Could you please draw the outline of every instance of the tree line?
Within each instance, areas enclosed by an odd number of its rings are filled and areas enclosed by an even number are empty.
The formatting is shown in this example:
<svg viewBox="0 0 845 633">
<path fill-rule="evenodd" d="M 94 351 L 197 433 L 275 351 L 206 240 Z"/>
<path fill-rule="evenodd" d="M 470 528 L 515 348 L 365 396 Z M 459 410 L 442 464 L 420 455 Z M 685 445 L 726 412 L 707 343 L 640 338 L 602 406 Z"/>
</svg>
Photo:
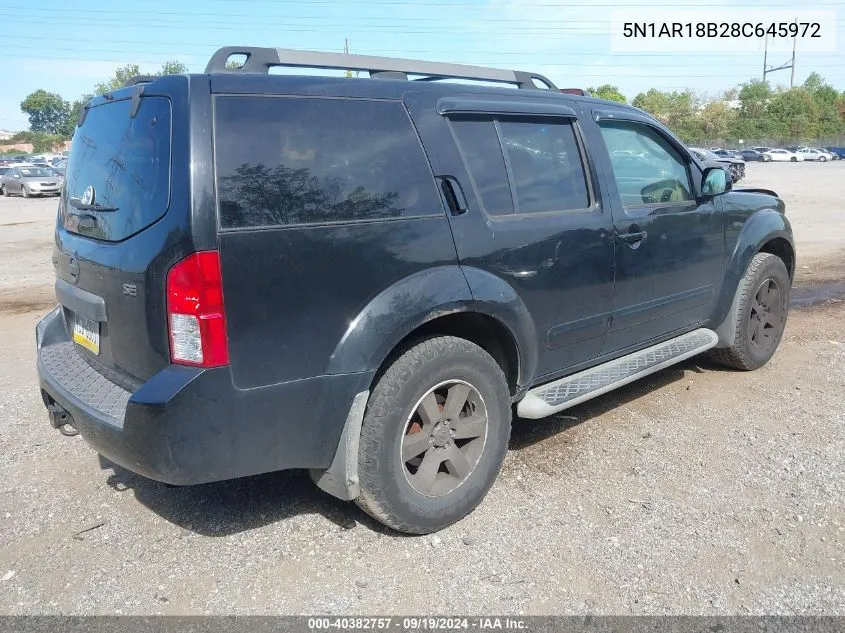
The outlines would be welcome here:
<svg viewBox="0 0 845 633">
<path fill-rule="evenodd" d="M 802 85 L 793 88 L 773 87 L 768 81 L 752 79 L 714 98 L 696 94 L 693 90 L 675 91 L 664 91 L 653 89 L 637 94 L 630 104 L 654 115 L 687 143 L 698 144 L 711 140 L 738 141 L 742 139 L 777 139 L 785 143 L 797 143 L 826 138 L 845 138 L 845 91 L 840 92 L 814 71 Z M 629 101 L 614 85 L 606 84 L 589 90 L 592 95 L 624 103 Z"/>
<path fill-rule="evenodd" d="M 715 97 L 698 94 L 691 90 L 665 91 L 652 88 L 635 96 L 630 103 L 658 118 L 687 143 L 700 144 L 710 140 L 737 141 L 741 139 L 778 139 L 785 143 L 811 141 L 815 139 L 845 137 L 845 91 L 840 92 L 814 71 L 802 85 L 793 88 L 775 87 L 765 80 L 752 79 Z M 116 69 L 112 77 L 96 85 L 92 91 L 71 102 L 52 92 L 40 88 L 29 95 L 21 102 L 21 111 L 29 117 L 30 130 L 14 135 L 12 142 L 31 142 L 36 152 L 50 151 L 56 144 L 71 137 L 83 107 L 92 96 L 107 93 L 123 86 L 131 78 L 141 73 L 138 64 L 127 64 Z M 592 95 L 622 103 L 629 101 L 616 86 L 605 84 L 588 90 Z M 180 61 L 172 60 L 162 65 L 156 76 L 186 72 L 188 67 Z"/>
</svg>

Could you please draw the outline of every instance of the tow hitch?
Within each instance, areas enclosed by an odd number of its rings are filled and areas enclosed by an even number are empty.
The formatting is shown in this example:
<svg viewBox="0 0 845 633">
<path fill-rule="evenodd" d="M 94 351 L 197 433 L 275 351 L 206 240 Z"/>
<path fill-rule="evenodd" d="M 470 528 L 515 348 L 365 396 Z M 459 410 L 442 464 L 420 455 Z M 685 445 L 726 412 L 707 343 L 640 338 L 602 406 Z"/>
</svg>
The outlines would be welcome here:
<svg viewBox="0 0 845 633">
<path fill-rule="evenodd" d="M 74 422 L 73 418 L 69 412 L 59 405 L 55 403 L 50 403 L 47 407 L 50 418 L 51 425 L 60 431 L 64 436 L 76 436 L 79 432 L 74 426 Z"/>
</svg>

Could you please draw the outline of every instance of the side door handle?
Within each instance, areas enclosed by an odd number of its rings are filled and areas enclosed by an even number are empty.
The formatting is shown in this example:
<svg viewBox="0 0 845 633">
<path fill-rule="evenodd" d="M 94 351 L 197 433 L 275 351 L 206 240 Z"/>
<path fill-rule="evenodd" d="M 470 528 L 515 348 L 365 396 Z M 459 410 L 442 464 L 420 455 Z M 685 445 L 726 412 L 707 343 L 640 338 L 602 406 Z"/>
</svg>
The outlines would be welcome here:
<svg viewBox="0 0 845 633">
<path fill-rule="evenodd" d="M 616 239 L 634 249 L 638 248 L 642 242 L 647 236 L 647 232 L 640 230 L 636 224 L 630 227 L 629 232 L 625 233 L 617 233 Z"/>
<path fill-rule="evenodd" d="M 458 180 L 452 176 L 438 176 L 437 179 L 439 183 L 441 192 L 452 215 L 462 215 L 468 211 L 468 205 L 462 188 Z"/>
</svg>

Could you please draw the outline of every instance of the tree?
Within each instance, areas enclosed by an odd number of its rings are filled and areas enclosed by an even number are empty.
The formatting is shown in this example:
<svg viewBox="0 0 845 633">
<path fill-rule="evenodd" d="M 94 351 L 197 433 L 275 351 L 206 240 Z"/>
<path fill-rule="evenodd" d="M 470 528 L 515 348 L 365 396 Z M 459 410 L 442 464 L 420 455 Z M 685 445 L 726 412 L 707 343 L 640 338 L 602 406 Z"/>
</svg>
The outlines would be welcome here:
<svg viewBox="0 0 845 633">
<path fill-rule="evenodd" d="M 609 84 L 604 84 L 595 88 L 588 88 L 587 91 L 592 95 L 596 97 L 621 103 L 627 103 L 627 99 L 619 90 L 616 86 Z"/>
<path fill-rule="evenodd" d="M 694 141 L 700 137 L 700 132 L 695 115 L 697 100 L 695 95 L 691 90 L 666 92 L 651 88 L 648 92 L 639 94 L 632 100 L 632 105 L 646 111 L 669 127 L 685 141 Z"/>
<path fill-rule="evenodd" d="M 110 79 L 95 86 L 95 93 L 99 95 L 108 93 L 123 87 L 131 78 L 143 74 L 138 64 L 127 64 L 116 69 L 114 74 Z M 183 63 L 177 60 L 169 60 L 162 65 L 161 69 L 157 72 L 151 73 L 152 76 L 159 76 L 171 74 L 179 74 L 187 71 L 187 66 Z"/>
<path fill-rule="evenodd" d="M 58 94 L 39 89 L 27 96 L 21 104 L 21 111 L 28 115 L 31 131 L 52 134 L 63 133 L 66 128 L 71 105 Z"/>
<path fill-rule="evenodd" d="M 714 140 L 728 138 L 733 123 L 736 118 L 736 112 L 726 100 L 714 100 L 705 104 L 698 115 L 700 128 L 706 138 Z"/>
<path fill-rule="evenodd" d="M 801 86 L 777 93 L 768 105 L 767 114 L 775 129 L 780 136 L 797 140 L 816 138 L 819 132 L 819 114 L 820 110 L 809 91 Z"/>
</svg>

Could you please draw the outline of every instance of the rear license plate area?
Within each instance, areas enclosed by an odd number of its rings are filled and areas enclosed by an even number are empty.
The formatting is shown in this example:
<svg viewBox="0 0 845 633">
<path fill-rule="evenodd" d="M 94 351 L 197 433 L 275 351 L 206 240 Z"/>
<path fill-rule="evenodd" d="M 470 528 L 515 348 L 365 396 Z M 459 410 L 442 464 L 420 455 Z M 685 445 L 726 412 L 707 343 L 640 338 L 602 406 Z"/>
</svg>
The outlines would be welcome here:
<svg viewBox="0 0 845 633">
<path fill-rule="evenodd" d="M 74 313 L 73 336 L 73 341 L 81 346 L 98 355 L 100 347 L 100 323 L 96 321 Z"/>
</svg>

